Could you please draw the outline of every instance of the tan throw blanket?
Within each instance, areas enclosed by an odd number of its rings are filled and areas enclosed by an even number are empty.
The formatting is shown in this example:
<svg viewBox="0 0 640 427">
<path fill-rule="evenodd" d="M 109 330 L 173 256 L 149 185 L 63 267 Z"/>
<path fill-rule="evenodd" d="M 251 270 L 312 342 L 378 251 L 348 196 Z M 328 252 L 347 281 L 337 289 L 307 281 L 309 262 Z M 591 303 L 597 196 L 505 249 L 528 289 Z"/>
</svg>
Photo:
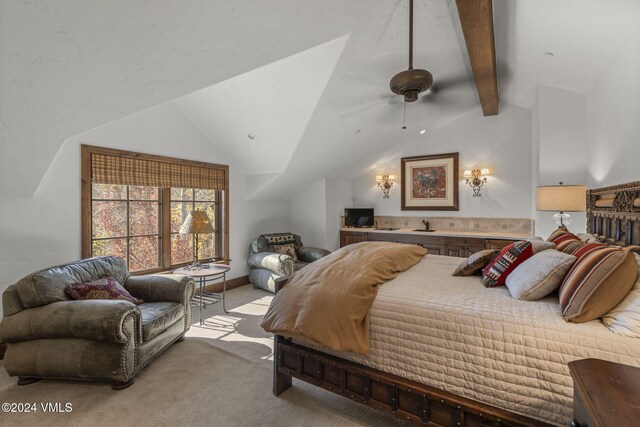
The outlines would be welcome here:
<svg viewBox="0 0 640 427">
<path fill-rule="evenodd" d="M 321 259 L 310 264 L 295 274 L 286 285 L 276 294 L 261 324 L 265 331 L 289 337 L 302 339 L 339 351 L 348 351 L 365 355 L 369 355 L 369 331 L 368 312 L 377 293 L 378 285 L 392 279 L 399 273 L 416 264 L 426 254 L 427 250 L 419 246 L 386 242 L 363 242 L 346 246 Z"/>
</svg>

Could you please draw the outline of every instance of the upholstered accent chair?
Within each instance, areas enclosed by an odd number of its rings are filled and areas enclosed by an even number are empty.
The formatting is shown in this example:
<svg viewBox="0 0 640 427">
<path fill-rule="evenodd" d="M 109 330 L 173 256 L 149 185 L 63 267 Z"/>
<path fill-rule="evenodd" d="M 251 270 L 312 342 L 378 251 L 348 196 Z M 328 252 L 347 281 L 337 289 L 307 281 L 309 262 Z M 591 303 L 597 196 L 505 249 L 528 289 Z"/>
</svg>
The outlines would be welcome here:
<svg viewBox="0 0 640 427">
<path fill-rule="evenodd" d="M 182 340 L 191 323 L 190 301 L 194 293 L 193 279 L 179 275 L 148 275 L 132 276 L 127 270 L 124 260 L 118 257 L 107 256 L 82 260 L 38 271 L 27 276 L 5 290 L 3 294 L 3 318 L 0 324 L 0 341 L 7 344 L 4 365 L 9 375 L 19 377 L 18 385 L 28 384 L 42 378 L 54 378 L 111 381 L 113 389 L 122 389 L 132 384 L 137 373 L 173 343 Z M 73 300 L 63 291 L 68 285 L 89 282 L 103 277 L 113 277 L 133 296 L 144 301 L 140 306 L 124 300 Z"/>
<path fill-rule="evenodd" d="M 275 233 L 262 235 L 252 241 L 249 247 L 248 265 L 249 269 L 249 280 L 252 285 L 275 293 L 278 284 L 287 280 L 294 272 L 299 270 L 308 264 L 329 254 L 329 250 L 304 246 L 299 235 L 291 233 Z M 286 251 L 278 252 L 278 249 L 292 244 L 295 251 L 295 260 L 292 253 L 287 255 Z"/>
</svg>

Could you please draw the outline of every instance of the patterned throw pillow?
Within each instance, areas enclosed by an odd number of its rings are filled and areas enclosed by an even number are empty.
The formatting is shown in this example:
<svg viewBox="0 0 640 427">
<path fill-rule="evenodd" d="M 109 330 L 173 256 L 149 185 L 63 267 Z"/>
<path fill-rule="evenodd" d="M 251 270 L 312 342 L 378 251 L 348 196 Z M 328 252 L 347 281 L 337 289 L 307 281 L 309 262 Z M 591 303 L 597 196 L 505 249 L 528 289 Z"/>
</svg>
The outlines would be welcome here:
<svg viewBox="0 0 640 427">
<path fill-rule="evenodd" d="M 461 262 L 455 270 L 452 276 L 467 276 L 472 275 L 480 271 L 500 253 L 500 251 L 496 249 L 487 249 L 475 253 Z"/>
<path fill-rule="evenodd" d="M 602 247 L 582 255 L 568 272 L 560 288 L 559 300 L 562 313 L 566 320 L 577 323 L 586 322 L 600 317 L 607 313 L 621 302 L 631 290 L 638 275 L 638 264 L 635 257 L 631 251 L 613 247 Z"/>
<path fill-rule="evenodd" d="M 504 285 L 507 277 L 518 265 L 533 255 L 532 243 L 528 241 L 518 241 L 503 248 L 499 255 L 483 269 L 483 282 L 486 287 L 494 287 Z"/>
<path fill-rule="evenodd" d="M 294 262 L 298 262 L 297 253 L 296 255 L 295 247 L 293 243 L 288 243 L 290 244 L 278 245 L 273 245 L 273 251 L 280 254 L 289 255 L 292 259 Z"/>
<path fill-rule="evenodd" d="M 576 242 L 580 242 L 580 239 L 575 235 L 564 229 L 558 228 L 546 240 L 555 244 L 555 249 L 564 252 L 564 249 L 572 243 L 578 241 Z"/>
<path fill-rule="evenodd" d="M 75 300 L 123 300 L 131 302 L 137 305 L 141 304 L 145 301 L 134 297 L 119 283 L 112 277 L 106 277 L 89 282 L 72 284 L 64 289 L 65 293 Z"/>
</svg>

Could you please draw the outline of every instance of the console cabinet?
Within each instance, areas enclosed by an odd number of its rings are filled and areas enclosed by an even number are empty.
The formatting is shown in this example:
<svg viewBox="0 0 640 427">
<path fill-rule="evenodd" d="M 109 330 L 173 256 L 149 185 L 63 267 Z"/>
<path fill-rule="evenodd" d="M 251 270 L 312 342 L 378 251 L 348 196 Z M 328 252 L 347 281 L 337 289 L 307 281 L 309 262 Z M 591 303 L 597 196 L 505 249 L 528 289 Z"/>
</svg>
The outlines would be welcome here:
<svg viewBox="0 0 640 427">
<path fill-rule="evenodd" d="M 429 254 L 442 255 L 458 257 L 467 257 L 476 252 L 486 249 L 500 249 L 516 241 L 511 239 L 489 239 L 477 237 L 451 237 L 428 235 L 421 235 L 397 233 L 362 232 L 340 231 L 340 243 L 341 247 L 351 244 L 366 241 L 386 241 L 419 245 L 427 249 Z"/>
</svg>

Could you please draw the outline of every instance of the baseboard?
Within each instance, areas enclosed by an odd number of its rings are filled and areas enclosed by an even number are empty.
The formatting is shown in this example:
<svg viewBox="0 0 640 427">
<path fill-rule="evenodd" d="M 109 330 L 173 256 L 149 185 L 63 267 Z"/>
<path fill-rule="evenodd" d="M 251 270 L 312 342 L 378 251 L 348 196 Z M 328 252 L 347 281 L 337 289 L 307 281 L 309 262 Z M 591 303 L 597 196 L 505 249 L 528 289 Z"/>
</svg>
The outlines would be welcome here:
<svg viewBox="0 0 640 427">
<path fill-rule="evenodd" d="M 226 290 L 230 290 L 249 284 L 249 279 L 248 275 L 244 275 L 246 276 L 241 276 L 236 278 L 227 280 L 226 286 Z M 211 284 L 205 286 L 205 292 L 210 292 L 217 293 L 222 292 L 223 288 L 223 282 Z M 198 294 L 197 285 L 196 283 L 196 294 Z"/>
<path fill-rule="evenodd" d="M 3 343 L 0 343 L 0 360 L 3 360 L 4 358 L 5 353 L 7 348 L 7 344 Z"/>
</svg>

